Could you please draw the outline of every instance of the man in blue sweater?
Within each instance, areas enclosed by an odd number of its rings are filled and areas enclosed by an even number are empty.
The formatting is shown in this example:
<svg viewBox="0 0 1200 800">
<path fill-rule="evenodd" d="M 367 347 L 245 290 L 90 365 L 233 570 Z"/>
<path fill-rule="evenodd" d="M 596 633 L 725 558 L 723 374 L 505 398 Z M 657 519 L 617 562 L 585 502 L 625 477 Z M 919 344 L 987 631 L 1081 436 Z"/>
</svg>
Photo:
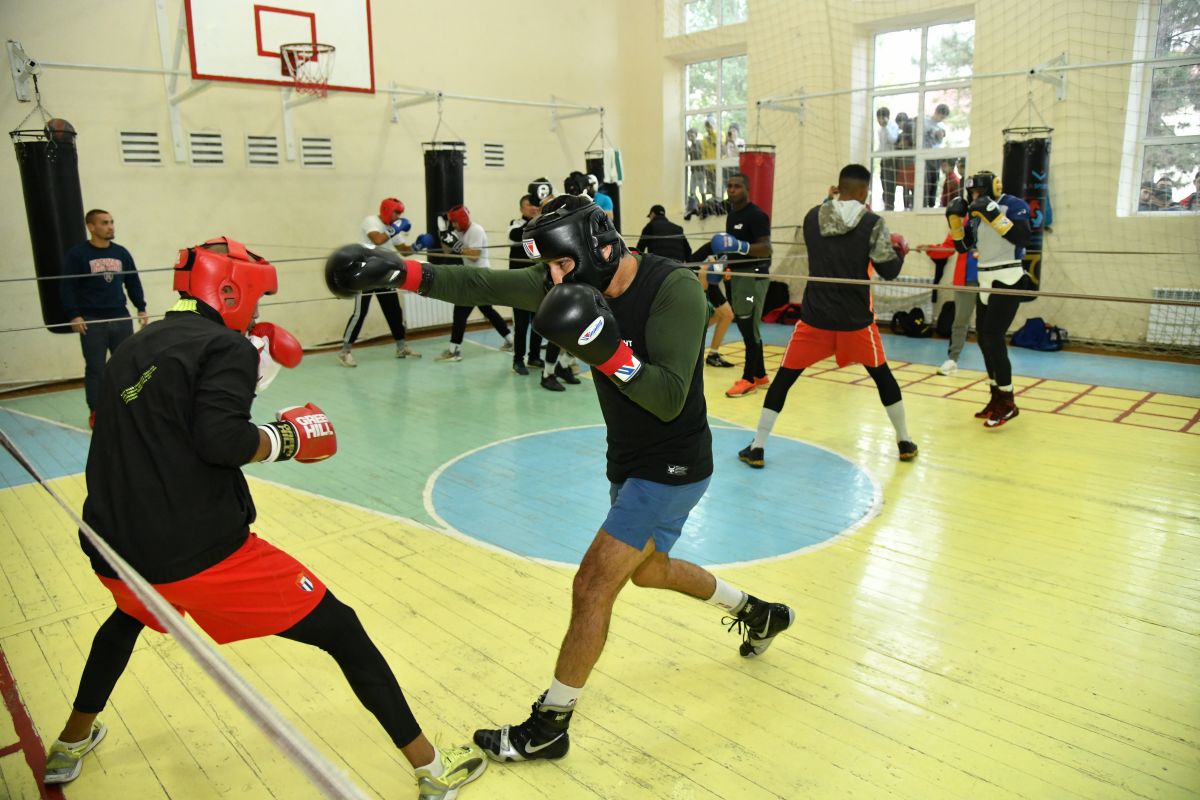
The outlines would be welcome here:
<svg viewBox="0 0 1200 800">
<path fill-rule="evenodd" d="M 85 219 L 90 239 L 71 248 L 65 255 L 64 278 L 61 282 L 61 299 L 72 330 L 79 334 L 85 363 L 85 395 L 89 410 L 89 428 L 94 426 L 96 400 L 107 356 L 134 332 L 127 310 L 125 292 L 135 305 L 140 326 L 145 326 L 148 320 L 144 295 L 133 258 L 127 249 L 114 242 L 114 223 L 112 215 L 105 210 L 94 209 L 87 212 Z"/>
</svg>

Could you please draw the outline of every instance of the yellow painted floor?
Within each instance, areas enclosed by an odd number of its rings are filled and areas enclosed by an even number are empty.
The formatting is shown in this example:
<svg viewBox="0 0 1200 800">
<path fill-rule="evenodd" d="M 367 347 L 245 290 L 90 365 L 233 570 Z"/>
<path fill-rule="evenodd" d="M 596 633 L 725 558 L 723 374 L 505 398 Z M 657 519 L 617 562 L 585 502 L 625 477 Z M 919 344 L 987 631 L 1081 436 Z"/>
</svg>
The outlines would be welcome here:
<svg viewBox="0 0 1200 800">
<path fill-rule="evenodd" d="M 605 653 L 575 714 L 570 755 L 560 762 L 492 766 L 463 800 L 547 798 L 907 798 L 917 800 L 996 798 L 1198 798 L 1200 789 L 1200 446 L 1182 425 L 1130 424 L 1133 417 L 1191 420 L 1197 398 L 1143 398 L 1148 393 L 1024 381 L 1021 417 L 999 430 L 985 432 L 971 414 L 985 395 L 973 374 L 939 380 L 928 366 L 898 367 L 919 459 L 898 463 L 892 432 L 874 390 L 860 368 L 814 372 L 798 381 L 774 432 L 839 452 L 872 474 L 883 488 L 883 511 L 852 534 L 792 557 L 719 571 L 723 579 L 796 608 L 797 623 L 761 660 L 741 660 L 715 609 L 684 598 L 630 587 L 621 595 Z M 548 681 L 569 610 L 571 572 L 444 535 L 427 524 L 252 478 L 261 535 L 299 556 L 356 610 L 393 666 L 417 715 L 432 735 L 456 741 L 484 723 L 517 722 Z M 316 798 L 319 794 L 167 637 L 146 632 L 104 716 L 110 732 L 62 795 L 74 799 Z M 41 739 L 51 740 L 65 718 L 93 632 L 111 608 L 108 594 L 91 576 L 68 518 L 38 486 L 0 491 L 0 645 L 18 698 Z M 415 798 L 410 770 L 324 654 L 291 642 L 269 639 L 224 646 L 220 651 L 308 737 L 373 797 Z M 20 731 L 0 714 L 0 796 L 42 798 L 17 742 Z M 763 397 L 724 398 L 731 371 L 707 368 L 708 402 L 715 422 L 754 428 Z M 508 361 L 480 347 L 459 365 L 401 364 L 403 368 L 505 370 Z M 424 406 L 429 436 L 462 422 L 462 402 Z M 382 387 L 357 395 L 367 417 L 395 402 Z M 84 498 L 81 475 L 52 481 L 78 507 Z M 746 501 L 794 514 L 788 497 L 750 494 Z M 570 395 L 590 424 L 595 401 L 586 385 Z M 573 482 L 603 479 L 589 474 L 544 489 L 570 503 Z M 372 348 L 355 376 L 361 391 L 370 379 Z M 525 413 L 538 414 L 538 403 L 566 402 L 534 393 Z M 395 443 L 396 461 L 424 444 Z M 767 469 L 787 470 L 767 446 Z M 428 477 L 396 466 L 404 481 Z M 343 448 L 336 460 L 352 463 L 356 450 Z M 441 341 L 424 346 L 428 363 Z"/>
</svg>

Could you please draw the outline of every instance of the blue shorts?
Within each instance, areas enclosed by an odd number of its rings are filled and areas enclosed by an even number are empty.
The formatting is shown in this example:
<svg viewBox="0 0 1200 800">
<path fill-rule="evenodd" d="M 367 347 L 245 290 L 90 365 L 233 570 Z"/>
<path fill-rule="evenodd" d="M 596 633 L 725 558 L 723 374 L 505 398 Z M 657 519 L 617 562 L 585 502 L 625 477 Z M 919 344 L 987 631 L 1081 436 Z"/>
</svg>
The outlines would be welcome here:
<svg viewBox="0 0 1200 800">
<path fill-rule="evenodd" d="M 704 495 L 710 481 L 711 477 L 698 482 L 684 485 L 669 485 L 633 477 L 620 484 L 610 483 L 611 509 L 601 528 L 616 539 L 639 550 L 644 548 L 648 539 L 653 536 L 656 549 L 665 554 L 674 546 L 691 511 Z"/>
</svg>

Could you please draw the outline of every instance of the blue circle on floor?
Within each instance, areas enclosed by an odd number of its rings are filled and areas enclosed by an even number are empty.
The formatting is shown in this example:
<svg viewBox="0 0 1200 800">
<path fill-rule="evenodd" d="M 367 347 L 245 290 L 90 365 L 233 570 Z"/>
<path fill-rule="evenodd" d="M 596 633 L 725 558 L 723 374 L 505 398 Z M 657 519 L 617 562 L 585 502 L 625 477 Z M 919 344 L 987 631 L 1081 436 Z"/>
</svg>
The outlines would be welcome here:
<svg viewBox="0 0 1200 800">
<path fill-rule="evenodd" d="M 610 488 L 605 476 L 605 428 L 599 425 L 547 431 L 499 441 L 467 453 L 435 473 L 428 497 L 432 516 L 463 535 L 524 556 L 577 565 L 608 513 Z M 713 428 L 714 474 L 707 492 L 692 513 L 671 556 L 708 566 L 773 558 L 818 545 L 855 528 L 877 513 L 881 493 L 872 477 L 853 462 L 826 449 L 783 437 L 771 437 L 766 468 L 753 470 L 738 460 L 737 454 L 753 436 L 744 429 Z"/>
</svg>

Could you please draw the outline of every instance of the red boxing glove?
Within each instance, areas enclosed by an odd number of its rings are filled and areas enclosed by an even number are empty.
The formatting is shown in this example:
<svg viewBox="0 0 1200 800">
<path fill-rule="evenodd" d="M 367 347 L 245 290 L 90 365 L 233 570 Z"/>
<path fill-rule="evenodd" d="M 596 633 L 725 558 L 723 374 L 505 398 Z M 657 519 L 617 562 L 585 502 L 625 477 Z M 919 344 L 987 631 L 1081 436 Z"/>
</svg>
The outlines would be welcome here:
<svg viewBox="0 0 1200 800">
<path fill-rule="evenodd" d="M 294 336 L 284 329 L 271 323 L 258 323 L 249 331 L 249 338 L 259 353 L 259 366 L 255 394 L 260 393 L 273 381 L 281 367 L 293 368 L 299 364 L 303 354 L 301 345 Z"/>
<path fill-rule="evenodd" d="M 331 422 L 322 410 L 314 404 L 309 403 L 304 406 L 296 406 L 283 409 L 277 412 L 277 421 L 259 426 L 260 430 L 265 431 L 272 447 L 263 462 L 281 461 L 291 459 L 304 463 L 311 463 L 331 457 L 337 450 L 336 435 Z"/>
<path fill-rule="evenodd" d="M 890 242 L 893 249 L 901 260 L 905 258 L 909 251 L 909 246 L 905 237 L 897 232 L 890 235 Z"/>
</svg>

